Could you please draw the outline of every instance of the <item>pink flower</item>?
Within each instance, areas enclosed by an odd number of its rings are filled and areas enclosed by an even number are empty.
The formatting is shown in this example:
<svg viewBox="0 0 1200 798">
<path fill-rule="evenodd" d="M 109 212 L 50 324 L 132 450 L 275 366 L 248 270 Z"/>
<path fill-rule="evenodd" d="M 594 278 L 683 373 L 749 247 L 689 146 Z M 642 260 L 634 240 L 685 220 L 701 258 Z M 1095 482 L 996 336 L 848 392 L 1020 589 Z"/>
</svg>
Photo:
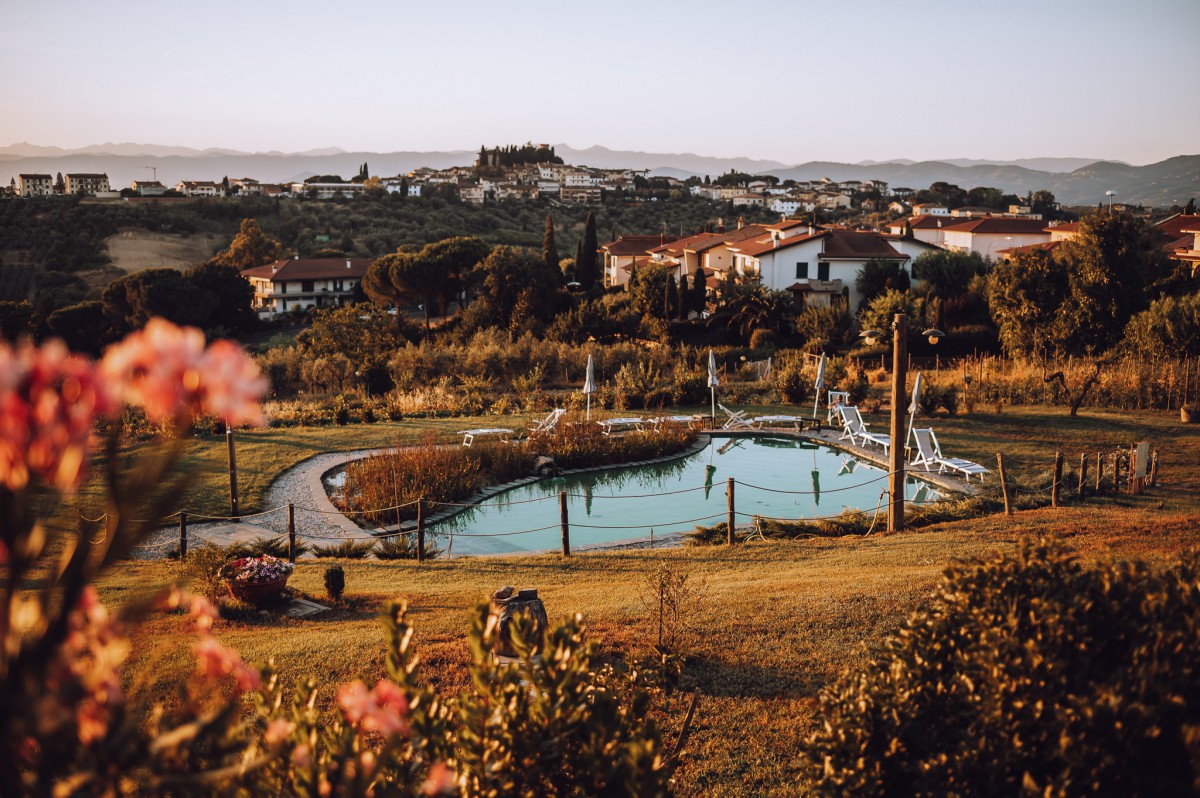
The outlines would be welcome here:
<svg viewBox="0 0 1200 798">
<path fill-rule="evenodd" d="M 261 423 L 262 417 L 259 401 L 266 392 L 267 384 L 256 365 L 237 345 L 227 341 L 219 341 L 205 349 L 204 334 L 196 328 L 181 328 L 161 318 L 153 318 L 141 329 L 108 349 L 101 363 L 101 371 L 111 382 L 122 387 L 124 401 L 141 407 L 153 422 L 170 420 L 185 424 L 204 413 L 215 414 L 230 424 Z"/>
<path fill-rule="evenodd" d="M 422 786 L 421 791 L 423 795 L 432 796 L 453 792 L 455 785 L 455 775 L 444 763 L 439 761 L 433 764 L 425 781 Z"/>
<path fill-rule="evenodd" d="M 0 481 L 11 490 L 20 490 L 26 486 L 31 475 L 37 475 L 63 492 L 72 491 L 84 478 L 90 436 L 96 418 L 115 409 L 115 404 L 103 381 L 98 378 L 90 361 L 69 352 L 61 341 L 53 340 L 39 347 L 25 341 L 15 349 L 0 341 Z"/>
<path fill-rule="evenodd" d="M 212 637 L 205 637 L 192 646 L 197 658 L 197 673 L 205 679 L 216 680 L 227 677 L 231 678 L 239 691 L 246 692 L 257 688 L 260 683 L 260 676 L 258 672 L 244 663 L 237 652 L 224 646 Z"/>
<path fill-rule="evenodd" d="M 213 623 L 219 616 L 217 608 L 204 596 L 197 595 L 191 597 L 189 609 L 196 630 L 202 633 L 208 632 L 212 629 Z"/>
<path fill-rule="evenodd" d="M 380 679 L 373 690 L 369 691 L 364 683 L 359 680 L 341 685 L 338 692 L 338 702 L 348 722 L 366 732 L 374 731 L 386 736 L 407 732 L 406 712 L 408 708 L 407 699 L 397 685 L 385 679 Z"/>
<path fill-rule="evenodd" d="M 225 420 L 229 424 L 235 426 L 246 424 L 260 425 L 264 422 L 260 401 L 267 391 L 268 383 L 253 360 L 246 356 L 239 346 L 230 341 L 220 340 L 211 344 L 201 361 L 201 371 L 203 379 L 205 411 Z"/>
<path fill-rule="evenodd" d="M 276 718 L 269 723 L 264 734 L 264 739 L 268 745 L 274 746 L 282 742 L 290 735 L 295 726 L 289 721 L 283 718 Z"/>
<path fill-rule="evenodd" d="M 310 744 L 304 743 L 294 748 L 291 755 L 291 760 L 293 767 L 300 769 L 307 769 L 311 764 L 311 760 L 312 750 Z"/>
</svg>

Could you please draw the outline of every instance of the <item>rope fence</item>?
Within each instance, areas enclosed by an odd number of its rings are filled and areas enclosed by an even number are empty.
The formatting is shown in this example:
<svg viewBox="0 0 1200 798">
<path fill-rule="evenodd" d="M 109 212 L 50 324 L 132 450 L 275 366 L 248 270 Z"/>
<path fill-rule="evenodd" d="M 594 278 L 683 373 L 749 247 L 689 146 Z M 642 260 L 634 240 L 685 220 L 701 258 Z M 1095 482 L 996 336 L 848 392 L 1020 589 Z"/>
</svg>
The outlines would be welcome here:
<svg viewBox="0 0 1200 798">
<path fill-rule="evenodd" d="M 1131 449 L 1079 453 L 1079 464 L 1073 475 L 1065 471 L 1068 455 L 1058 451 L 1050 462 L 1028 458 L 1014 461 L 998 454 L 995 471 L 988 470 L 988 481 L 968 497 L 940 495 L 917 502 L 907 498 L 919 518 L 922 512 L 971 499 L 1003 499 L 1005 515 L 1013 515 L 1013 504 L 1021 497 L 1049 497 L 1052 508 L 1061 506 L 1064 489 L 1083 501 L 1087 494 L 1100 495 L 1109 489 L 1116 493 L 1124 485 L 1130 493 L 1140 493 L 1145 487 L 1157 484 L 1159 455 L 1135 444 Z M 157 521 L 163 523 L 178 519 L 179 539 L 135 545 L 135 551 L 148 552 L 175 549 L 181 558 L 187 557 L 188 522 L 197 520 L 206 522 L 239 521 L 287 512 L 287 531 L 253 541 L 255 545 L 272 545 L 286 540 L 289 559 L 294 562 L 304 540 L 357 543 L 416 538 L 416 560 L 425 560 L 426 510 L 477 508 L 487 497 L 478 502 L 454 502 L 417 499 L 378 509 L 356 510 L 329 510 L 292 503 L 252 513 L 223 516 L 179 510 Z M 505 532 L 445 531 L 453 546 L 453 539 L 509 538 L 561 529 L 563 556 L 570 556 L 571 527 L 590 532 L 608 530 L 649 530 L 651 542 L 655 527 L 676 535 L 680 526 L 703 524 L 725 518 L 729 543 L 734 542 L 738 520 L 750 519 L 754 537 L 764 538 L 763 522 L 808 524 L 833 521 L 846 516 L 847 509 L 831 515 L 778 517 L 737 510 L 734 486 L 773 494 L 812 497 L 862 489 L 893 477 L 895 472 L 883 471 L 879 476 L 855 484 L 816 490 L 774 488 L 731 479 L 726 480 L 727 511 L 693 518 L 626 524 L 573 523 L 569 518 L 568 499 L 599 501 L 626 499 L 650 499 L 714 490 L 713 483 L 655 493 L 611 495 L 567 492 L 500 503 L 504 508 L 559 499 L 560 522 Z M 414 528 L 362 530 L 362 534 L 325 535 L 296 529 L 295 511 L 331 516 L 366 516 L 391 512 L 416 506 L 418 512 Z M 99 538 L 89 541 L 95 546 L 106 540 L 112 515 L 106 512 L 93 519 L 79 512 L 80 524 L 102 524 Z M 871 535 L 886 505 L 890 490 L 885 486 L 873 511 L 870 525 L 864 535 Z M 1018 484 L 1009 478 L 1008 472 L 1013 466 L 1038 481 Z M 907 475 L 946 476 L 944 472 L 925 471 L 909 466 L 904 469 Z M 1094 484 L 1089 481 L 1088 464 L 1094 465 Z M 456 514 L 451 511 L 437 521 L 441 522 Z M 1043 484 L 1047 471 L 1052 475 L 1048 484 Z M 591 544 L 594 550 L 604 544 Z"/>
</svg>

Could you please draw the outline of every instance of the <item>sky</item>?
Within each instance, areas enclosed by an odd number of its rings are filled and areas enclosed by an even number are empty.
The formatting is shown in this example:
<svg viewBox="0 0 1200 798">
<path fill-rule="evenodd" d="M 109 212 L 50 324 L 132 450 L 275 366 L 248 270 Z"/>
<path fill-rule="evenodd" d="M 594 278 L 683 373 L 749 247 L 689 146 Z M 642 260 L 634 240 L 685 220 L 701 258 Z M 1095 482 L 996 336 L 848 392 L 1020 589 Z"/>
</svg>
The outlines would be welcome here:
<svg viewBox="0 0 1200 798">
<path fill-rule="evenodd" d="M 239 0 L 235 2 L 0 0 L 0 146 L 21 142 L 70 148 L 110 142 L 295 152 L 327 147 L 373 152 L 455 150 L 528 141 L 584 147 L 766 159 L 784 162 L 959 158 L 1087 157 L 1142 164 L 1200 151 L 1200 107 L 1194 88 L 1200 62 L 1200 0 L 1013 0 L 985 3 L 935 0 L 913 3 L 842 0 L 541 2 Z"/>
</svg>

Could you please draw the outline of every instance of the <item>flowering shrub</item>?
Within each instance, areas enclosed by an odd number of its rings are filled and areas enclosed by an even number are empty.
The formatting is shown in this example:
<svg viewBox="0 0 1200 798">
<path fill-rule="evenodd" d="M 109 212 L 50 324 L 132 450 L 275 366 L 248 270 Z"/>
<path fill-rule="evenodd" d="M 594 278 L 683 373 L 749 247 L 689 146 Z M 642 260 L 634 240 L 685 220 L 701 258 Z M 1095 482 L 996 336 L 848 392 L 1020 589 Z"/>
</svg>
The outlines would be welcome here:
<svg viewBox="0 0 1200 798">
<path fill-rule="evenodd" d="M 155 320 L 112 348 L 98 365 L 71 354 L 59 343 L 0 348 L 0 795 L 159 795 L 400 796 L 445 794 L 666 794 L 668 773 L 655 727 L 641 718 L 646 698 L 634 682 L 598 665 L 578 618 L 547 633 L 545 665 L 536 663 L 524 643 L 519 667 L 498 667 L 489 656 L 495 635 L 484 608 L 476 616 L 470 637 L 478 695 L 447 703 L 418 681 L 403 605 L 391 604 L 384 619 L 389 636 L 385 678 L 352 681 L 334 689 L 338 709 L 331 720 L 314 709 L 318 682 L 306 678 L 287 701 L 277 674 L 248 664 L 213 634 L 218 612 L 207 599 L 174 589 L 111 612 L 99 601 L 92 583 L 101 571 L 126 555 L 152 522 L 177 505 L 187 481 L 172 472 L 194 420 L 211 413 L 228 423 L 258 422 L 265 382 L 236 347 L 219 342 L 207 347 L 196 332 Z M 32 509 L 75 489 L 86 476 L 92 429 L 100 417 L 116 415 L 127 401 L 156 423 L 169 422 L 175 433 L 128 471 L 117 470 L 121 424 L 108 424 L 106 478 L 111 524 L 100 537 L 49 527 Z M 195 667 L 169 692 L 171 702 L 127 686 L 121 670 L 130 653 L 130 629 L 150 612 L 184 613 Z M 231 563 L 232 578 L 251 584 L 291 573 L 292 565 L 268 554 Z"/>
<path fill-rule="evenodd" d="M 273 582 L 291 575 L 295 566 L 288 561 L 269 555 L 265 554 L 257 557 L 241 558 L 233 560 L 226 565 L 225 572 L 225 577 L 230 580 L 241 584 L 256 584 Z"/>
</svg>

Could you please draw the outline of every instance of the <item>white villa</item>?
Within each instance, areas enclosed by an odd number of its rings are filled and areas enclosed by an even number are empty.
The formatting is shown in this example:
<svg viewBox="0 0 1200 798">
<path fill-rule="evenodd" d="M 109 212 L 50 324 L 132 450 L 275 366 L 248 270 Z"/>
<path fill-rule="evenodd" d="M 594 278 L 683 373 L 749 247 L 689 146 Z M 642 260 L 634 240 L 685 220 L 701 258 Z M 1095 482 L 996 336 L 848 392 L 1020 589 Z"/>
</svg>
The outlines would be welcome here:
<svg viewBox="0 0 1200 798">
<path fill-rule="evenodd" d="M 340 306 L 347 302 L 372 261 L 370 258 L 297 258 L 283 260 L 240 272 L 254 287 L 253 307 L 263 318 L 294 310 Z"/>
</svg>

